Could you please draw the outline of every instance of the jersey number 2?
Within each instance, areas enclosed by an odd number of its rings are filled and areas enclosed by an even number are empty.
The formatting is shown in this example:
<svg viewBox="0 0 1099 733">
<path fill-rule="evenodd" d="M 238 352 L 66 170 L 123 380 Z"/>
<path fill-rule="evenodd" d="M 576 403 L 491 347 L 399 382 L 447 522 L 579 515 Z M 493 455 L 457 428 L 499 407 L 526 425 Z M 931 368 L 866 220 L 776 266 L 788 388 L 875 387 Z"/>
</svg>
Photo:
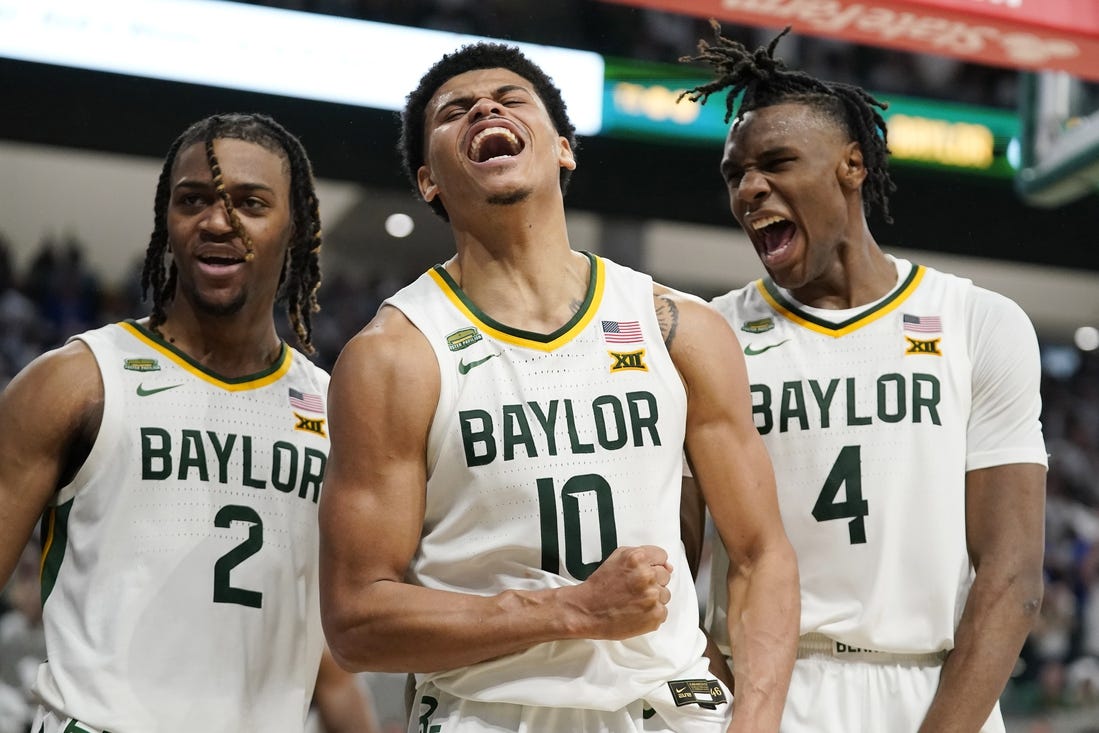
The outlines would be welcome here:
<svg viewBox="0 0 1099 733">
<path fill-rule="evenodd" d="M 232 603 L 255 608 L 262 608 L 262 592 L 233 587 L 230 580 L 231 571 L 238 565 L 261 549 L 263 542 L 263 530 L 261 518 L 255 510 L 249 507 L 237 505 L 227 505 L 219 510 L 214 520 L 216 527 L 227 528 L 235 521 L 249 523 L 248 537 L 217 560 L 214 570 L 214 581 L 213 602 L 218 603 Z"/>
<path fill-rule="evenodd" d="M 850 519 L 848 525 L 850 544 L 866 543 L 865 517 L 869 512 L 868 502 L 862 498 L 861 475 L 861 454 L 859 445 L 849 445 L 842 448 L 818 496 L 811 515 L 819 522 L 841 519 Z M 846 486 L 845 500 L 841 502 L 837 500 L 841 486 Z"/>
</svg>

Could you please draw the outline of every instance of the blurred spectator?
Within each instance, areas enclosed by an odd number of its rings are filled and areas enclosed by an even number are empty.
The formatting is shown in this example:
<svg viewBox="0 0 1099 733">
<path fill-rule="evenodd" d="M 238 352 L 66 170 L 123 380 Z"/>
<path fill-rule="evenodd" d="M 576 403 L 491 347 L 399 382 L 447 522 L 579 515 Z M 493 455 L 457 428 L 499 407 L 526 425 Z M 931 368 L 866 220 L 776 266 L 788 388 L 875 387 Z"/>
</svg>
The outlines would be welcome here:
<svg viewBox="0 0 1099 733">
<path fill-rule="evenodd" d="M 0 615 L 0 733 L 24 733 L 30 729 L 37 703 L 32 699 L 30 690 L 39 665 L 45 658 L 45 639 L 42 627 L 37 555 L 33 543 L 26 548 L 4 592 L 4 598 L 9 608 Z"/>
</svg>

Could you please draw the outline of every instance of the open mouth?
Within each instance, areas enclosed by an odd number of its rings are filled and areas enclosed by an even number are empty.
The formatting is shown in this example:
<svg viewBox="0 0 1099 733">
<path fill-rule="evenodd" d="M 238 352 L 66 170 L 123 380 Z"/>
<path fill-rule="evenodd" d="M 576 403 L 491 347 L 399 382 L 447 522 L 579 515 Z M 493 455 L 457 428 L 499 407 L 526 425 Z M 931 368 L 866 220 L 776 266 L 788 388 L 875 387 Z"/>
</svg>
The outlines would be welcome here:
<svg viewBox="0 0 1099 733">
<path fill-rule="evenodd" d="M 519 138 L 510 130 L 504 127 L 489 127 L 479 132 L 472 140 L 467 155 L 474 162 L 481 163 L 515 156 L 523 150 L 523 145 Z"/>
<path fill-rule="evenodd" d="M 216 256 L 210 255 L 203 255 L 196 258 L 203 264 L 213 267 L 227 267 L 245 262 L 244 258 L 240 257 L 225 255 L 220 255 Z"/>
<path fill-rule="evenodd" d="M 785 249 L 791 242 L 797 230 L 796 225 L 791 221 L 780 216 L 774 215 L 752 222 L 751 227 L 756 236 L 756 241 L 761 244 L 764 251 L 767 255 L 773 255 Z"/>
</svg>

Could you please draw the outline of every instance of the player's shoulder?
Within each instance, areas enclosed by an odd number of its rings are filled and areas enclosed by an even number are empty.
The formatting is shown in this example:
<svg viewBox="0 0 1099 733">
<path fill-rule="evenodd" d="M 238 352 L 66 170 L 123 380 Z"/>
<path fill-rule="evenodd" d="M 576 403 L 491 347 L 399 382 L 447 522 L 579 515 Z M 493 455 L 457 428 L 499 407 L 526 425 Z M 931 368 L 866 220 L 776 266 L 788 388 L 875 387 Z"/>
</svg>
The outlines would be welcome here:
<svg viewBox="0 0 1099 733">
<path fill-rule="evenodd" d="M 36 382 L 46 382 L 60 384 L 72 383 L 77 385 L 85 380 L 77 378 L 89 373 L 98 374 L 98 363 L 86 338 L 82 334 L 69 340 L 65 344 L 46 351 L 36 357 L 18 374 L 17 378 L 31 379 Z"/>
<path fill-rule="evenodd" d="M 1004 312 L 1013 312 L 1021 309 L 1016 302 L 1009 297 L 997 291 L 978 285 L 969 278 L 965 276 L 947 272 L 925 265 L 921 265 L 924 284 L 936 286 L 950 292 L 961 294 L 964 298 L 968 308 L 981 311 Z"/>
<path fill-rule="evenodd" d="M 719 337 L 728 330 L 728 322 L 710 303 L 695 295 L 654 283 L 653 288 L 654 307 L 663 338 L 673 355 L 677 349 L 672 347 L 673 342 L 679 347 L 686 345 L 699 346 Z"/>
<path fill-rule="evenodd" d="M 688 318 L 705 320 L 718 317 L 717 311 L 709 303 L 699 296 L 679 290 L 654 282 L 652 287 L 654 304 L 659 320 L 663 312 L 672 311 Z"/>
<path fill-rule="evenodd" d="M 4 388 L 0 404 L 5 413 L 34 414 L 40 425 L 72 425 L 86 423 L 88 416 L 100 414 L 104 397 L 103 383 L 97 359 L 87 344 L 80 340 L 72 340 L 63 345 L 42 353 L 19 372 Z"/>
<path fill-rule="evenodd" d="M 942 271 L 922 264 L 923 276 L 921 289 L 937 302 L 952 301 L 959 304 L 971 331 L 982 331 L 986 330 L 1000 332 L 1017 328 L 1032 329 L 1029 318 L 1020 305 L 1009 296 L 977 284 L 967 277 Z"/>
<path fill-rule="evenodd" d="M 333 380 L 343 379 L 345 374 L 367 368 L 373 373 L 398 373 L 404 370 L 413 372 L 423 368 L 434 367 L 435 360 L 431 346 L 424 335 L 400 308 L 388 303 L 382 305 L 375 316 L 358 332 L 349 339 L 342 349 L 332 373 Z"/>
<path fill-rule="evenodd" d="M 710 305 L 729 320 L 734 320 L 738 315 L 753 307 L 758 307 L 763 304 L 759 288 L 759 281 L 752 281 L 740 287 L 733 289 L 715 297 L 710 301 Z"/>
</svg>

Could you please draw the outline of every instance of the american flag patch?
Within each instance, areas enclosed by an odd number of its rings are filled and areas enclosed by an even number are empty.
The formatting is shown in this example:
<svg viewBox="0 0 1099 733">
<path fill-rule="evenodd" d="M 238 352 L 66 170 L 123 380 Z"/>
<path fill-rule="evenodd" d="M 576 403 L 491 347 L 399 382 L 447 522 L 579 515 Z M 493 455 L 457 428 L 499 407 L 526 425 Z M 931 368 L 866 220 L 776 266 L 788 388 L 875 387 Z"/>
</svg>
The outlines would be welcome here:
<svg viewBox="0 0 1099 733">
<path fill-rule="evenodd" d="M 291 387 L 289 390 L 289 403 L 292 408 L 318 413 L 324 413 L 324 406 L 323 401 L 320 395 L 308 393 L 304 393 Z"/>
<path fill-rule="evenodd" d="M 939 316 L 919 316 L 908 314 L 902 314 L 903 326 L 905 331 L 931 333 L 937 333 L 942 331 L 941 320 Z"/>
<path fill-rule="evenodd" d="M 601 321 L 604 338 L 607 343 L 617 344 L 624 343 L 639 343 L 643 341 L 642 332 L 638 321 L 622 321 L 604 320 Z"/>
</svg>

